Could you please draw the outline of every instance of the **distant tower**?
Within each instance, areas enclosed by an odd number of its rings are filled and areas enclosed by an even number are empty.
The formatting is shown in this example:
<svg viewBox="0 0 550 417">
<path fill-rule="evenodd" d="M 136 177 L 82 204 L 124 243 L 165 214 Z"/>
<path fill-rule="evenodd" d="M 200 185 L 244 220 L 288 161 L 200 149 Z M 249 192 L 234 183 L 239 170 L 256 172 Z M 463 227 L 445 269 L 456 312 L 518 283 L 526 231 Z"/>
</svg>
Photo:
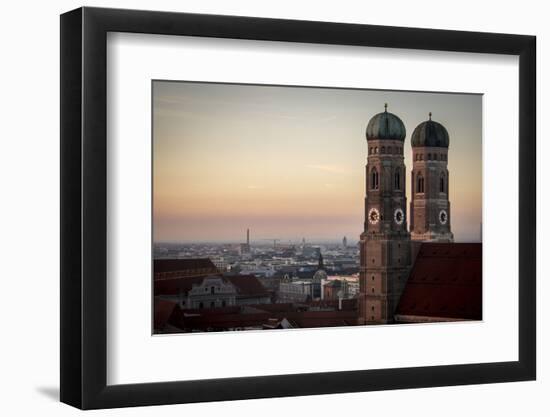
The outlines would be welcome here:
<svg viewBox="0 0 550 417">
<path fill-rule="evenodd" d="M 249 229 L 247 229 L 247 246 L 250 247 L 250 236 Z"/>
<path fill-rule="evenodd" d="M 321 253 L 322 252 L 319 252 L 318 265 L 318 269 L 320 270 L 324 270 L 324 262 L 323 257 Z"/>
<path fill-rule="evenodd" d="M 439 123 L 432 120 L 432 114 L 429 112 L 429 120 L 423 122 L 416 127 L 411 137 L 413 164 L 411 180 L 411 192 L 412 200 L 410 204 L 411 239 L 418 241 L 452 242 L 454 239 L 451 230 L 451 214 L 449 198 L 449 172 L 447 168 L 448 158 L 449 135 L 445 127 Z"/>
<path fill-rule="evenodd" d="M 343 247 L 344 249 L 347 248 L 347 239 L 345 235 L 342 242 L 343 243 Z"/>
<path fill-rule="evenodd" d="M 312 297 L 315 299 L 321 298 L 322 281 L 326 280 L 328 276 L 325 270 L 323 258 L 321 253 L 319 251 L 318 268 L 314 274 L 312 280 Z"/>
<path fill-rule="evenodd" d="M 407 229 L 406 217 L 405 170 L 403 148 L 406 132 L 404 124 L 399 117 L 387 111 L 387 104 L 384 111 L 372 117 L 367 126 L 366 134 L 368 145 L 368 155 L 366 169 L 366 189 L 364 230 L 360 237 L 360 311 L 359 324 L 370 324 L 389 323 L 393 321 L 394 314 L 409 273 L 410 257 L 410 236 Z"/>
</svg>

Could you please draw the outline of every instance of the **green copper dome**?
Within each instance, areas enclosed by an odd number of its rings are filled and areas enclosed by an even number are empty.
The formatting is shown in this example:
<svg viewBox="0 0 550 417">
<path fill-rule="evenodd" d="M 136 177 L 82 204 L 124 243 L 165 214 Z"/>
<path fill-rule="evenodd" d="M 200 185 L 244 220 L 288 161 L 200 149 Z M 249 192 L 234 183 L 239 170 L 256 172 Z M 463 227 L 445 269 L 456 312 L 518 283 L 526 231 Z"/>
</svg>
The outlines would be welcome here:
<svg viewBox="0 0 550 417">
<path fill-rule="evenodd" d="M 412 147 L 449 147 L 449 135 L 445 127 L 439 123 L 431 120 L 431 112 L 430 115 L 430 119 L 418 125 L 413 132 L 411 139 Z"/>
<path fill-rule="evenodd" d="M 399 140 L 404 141 L 406 134 L 406 130 L 403 122 L 399 117 L 391 113 L 387 112 L 387 105 L 385 105 L 386 109 L 384 112 L 377 114 L 371 118 L 367 126 L 366 135 L 367 140 L 383 139 L 390 140 Z"/>
</svg>

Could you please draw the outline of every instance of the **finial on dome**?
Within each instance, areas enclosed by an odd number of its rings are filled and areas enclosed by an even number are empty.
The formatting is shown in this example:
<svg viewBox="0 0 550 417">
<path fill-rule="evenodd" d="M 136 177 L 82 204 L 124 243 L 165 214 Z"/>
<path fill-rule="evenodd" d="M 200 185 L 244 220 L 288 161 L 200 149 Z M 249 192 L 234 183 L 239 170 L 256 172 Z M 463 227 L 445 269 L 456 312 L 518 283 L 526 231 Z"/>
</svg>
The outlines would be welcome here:
<svg viewBox="0 0 550 417">
<path fill-rule="evenodd" d="M 429 119 L 431 122 L 432 118 L 432 112 L 429 112 Z"/>
<path fill-rule="evenodd" d="M 384 104 L 385 112 L 387 112 L 387 110 L 388 104 L 386 103 Z"/>
</svg>

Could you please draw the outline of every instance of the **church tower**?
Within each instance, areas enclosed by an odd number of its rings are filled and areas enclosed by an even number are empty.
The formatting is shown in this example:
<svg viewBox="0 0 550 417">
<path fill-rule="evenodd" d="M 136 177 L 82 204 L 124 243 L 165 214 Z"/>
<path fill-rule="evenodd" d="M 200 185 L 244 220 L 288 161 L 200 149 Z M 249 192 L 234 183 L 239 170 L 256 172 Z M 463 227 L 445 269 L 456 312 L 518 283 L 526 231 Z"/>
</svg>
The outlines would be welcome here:
<svg viewBox="0 0 550 417">
<path fill-rule="evenodd" d="M 410 205 L 411 239 L 416 241 L 453 242 L 453 235 L 451 231 L 451 214 L 449 198 L 449 172 L 447 168 L 448 158 L 449 136 L 445 127 L 439 123 L 432 120 L 432 114 L 429 112 L 429 120 L 423 122 L 416 127 L 411 138 L 413 153 L 413 166 L 411 178 L 411 201 Z"/>
<path fill-rule="evenodd" d="M 312 295 L 311 293 L 313 299 L 321 299 L 321 294 L 323 281 L 327 280 L 327 274 L 325 268 L 322 254 L 319 251 L 318 265 L 318 269 L 314 274 L 312 280 Z"/>
<path fill-rule="evenodd" d="M 399 117 L 387 111 L 387 103 L 384 112 L 377 114 L 369 121 L 366 131 L 368 150 L 366 170 L 366 189 L 364 230 L 360 237 L 360 307 L 359 324 L 377 324 L 393 322 L 393 316 L 409 273 L 410 257 L 410 237 L 407 226 L 405 185 L 404 142 L 406 134 L 405 126 Z"/>
</svg>

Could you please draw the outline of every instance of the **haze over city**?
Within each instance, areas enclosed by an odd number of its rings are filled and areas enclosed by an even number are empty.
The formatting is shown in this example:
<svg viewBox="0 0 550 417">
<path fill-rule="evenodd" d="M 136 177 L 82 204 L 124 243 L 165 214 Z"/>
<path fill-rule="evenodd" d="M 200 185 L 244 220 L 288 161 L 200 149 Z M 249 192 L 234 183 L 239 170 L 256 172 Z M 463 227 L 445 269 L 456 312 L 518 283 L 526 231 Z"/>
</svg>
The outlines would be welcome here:
<svg viewBox="0 0 550 417">
<path fill-rule="evenodd" d="M 453 212 L 452 227 L 456 242 L 479 241 L 482 216 L 482 99 L 480 95 L 260 86 L 155 81 L 153 85 L 154 242 L 244 241 L 246 229 L 251 228 L 252 239 L 276 239 L 298 242 L 304 237 L 309 240 L 336 241 L 346 235 L 351 243 L 356 242 L 363 229 L 367 148 L 365 129 L 370 117 L 384 110 L 384 103 L 388 103 L 388 110 L 400 117 L 407 128 L 404 150 L 407 172 L 406 191 L 410 203 L 411 135 L 415 127 L 433 112 L 433 119 L 445 125 L 450 134 L 449 173 L 449 189 Z"/>
</svg>

